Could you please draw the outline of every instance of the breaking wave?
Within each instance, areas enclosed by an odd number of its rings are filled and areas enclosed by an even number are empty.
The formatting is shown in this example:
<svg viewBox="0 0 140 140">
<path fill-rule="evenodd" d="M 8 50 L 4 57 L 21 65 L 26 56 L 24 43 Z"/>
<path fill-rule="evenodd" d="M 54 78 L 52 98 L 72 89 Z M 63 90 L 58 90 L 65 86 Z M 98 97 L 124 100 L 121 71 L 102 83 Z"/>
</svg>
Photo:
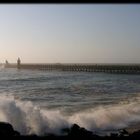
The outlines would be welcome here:
<svg viewBox="0 0 140 140">
<path fill-rule="evenodd" d="M 20 132 L 21 134 L 26 135 L 31 134 L 44 135 L 49 133 L 58 134 L 56 135 L 62 134 L 61 130 L 64 128 L 69 128 L 75 123 L 91 131 L 96 132 L 112 130 L 116 130 L 127 127 L 132 123 L 140 122 L 140 103 L 138 102 L 130 102 L 127 104 L 121 104 L 110 106 L 103 106 L 97 107 L 93 109 L 92 108 L 82 112 L 78 112 L 70 116 L 62 115 L 62 112 L 58 110 L 51 110 L 53 111 L 41 109 L 33 104 L 32 102 L 28 101 L 23 101 L 15 99 L 13 96 L 2 96 L 1 94 L 0 101 L 0 121 L 8 122 L 13 125 L 14 129 Z"/>
</svg>

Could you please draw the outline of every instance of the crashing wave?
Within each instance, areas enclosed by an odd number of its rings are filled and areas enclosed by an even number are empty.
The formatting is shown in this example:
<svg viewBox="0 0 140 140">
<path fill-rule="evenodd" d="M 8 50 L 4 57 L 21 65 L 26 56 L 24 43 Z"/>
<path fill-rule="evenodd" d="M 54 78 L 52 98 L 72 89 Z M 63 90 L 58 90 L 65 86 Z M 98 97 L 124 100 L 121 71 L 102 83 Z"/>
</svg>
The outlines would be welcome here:
<svg viewBox="0 0 140 140">
<path fill-rule="evenodd" d="M 0 121 L 7 122 L 13 125 L 14 129 L 25 135 L 31 134 L 44 135 L 48 133 L 53 133 L 58 135 L 61 134 L 61 130 L 64 128 L 68 128 L 72 126 L 72 124 L 76 123 L 82 127 L 86 128 L 88 130 L 95 132 L 105 131 L 116 130 L 128 127 L 131 123 L 133 123 L 140 122 L 140 103 L 138 102 L 131 102 L 127 104 L 121 104 L 110 106 L 103 106 L 97 107 L 93 109 L 92 108 L 82 112 L 78 112 L 70 116 L 62 115 L 62 112 L 59 110 L 48 110 L 42 109 L 37 106 L 35 106 L 32 102 L 28 101 L 23 101 L 16 99 L 12 96 L 2 96 L 1 94 L 0 101 Z"/>
</svg>

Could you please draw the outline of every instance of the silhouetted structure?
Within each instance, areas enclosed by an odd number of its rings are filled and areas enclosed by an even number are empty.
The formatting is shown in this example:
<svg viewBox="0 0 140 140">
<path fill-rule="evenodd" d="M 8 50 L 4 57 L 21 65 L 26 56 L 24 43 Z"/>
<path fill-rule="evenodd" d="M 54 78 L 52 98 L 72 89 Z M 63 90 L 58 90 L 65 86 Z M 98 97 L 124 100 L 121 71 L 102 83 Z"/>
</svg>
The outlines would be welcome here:
<svg viewBox="0 0 140 140">
<path fill-rule="evenodd" d="M 10 63 L 6 60 L 5 63 L 7 65 Z"/>
<path fill-rule="evenodd" d="M 17 68 L 20 69 L 21 62 L 20 58 L 18 58 L 17 63 Z"/>
<path fill-rule="evenodd" d="M 130 74 L 140 74 L 140 64 L 66 64 L 54 63 L 50 64 L 52 63 L 44 64 L 21 64 L 21 62 L 20 58 L 18 58 L 17 63 L 18 64 L 11 64 L 7 63 L 6 68 L 13 68 L 24 69 L 41 70 L 51 70 L 68 71 L 85 72 L 98 72 L 113 73 Z"/>
</svg>

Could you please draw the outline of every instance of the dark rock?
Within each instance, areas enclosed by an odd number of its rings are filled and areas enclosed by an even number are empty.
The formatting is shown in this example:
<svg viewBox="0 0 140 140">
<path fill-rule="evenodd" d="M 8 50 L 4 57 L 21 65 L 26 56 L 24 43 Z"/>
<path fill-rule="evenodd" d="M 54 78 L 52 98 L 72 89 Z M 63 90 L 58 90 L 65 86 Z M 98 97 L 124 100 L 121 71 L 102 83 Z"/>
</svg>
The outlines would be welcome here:
<svg viewBox="0 0 140 140">
<path fill-rule="evenodd" d="M 131 134 L 130 135 L 130 136 L 135 137 L 140 137 L 140 130 L 136 131 Z"/>
<path fill-rule="evenodd" d="M 68 134 L 70 131 L 70 129 L 68 128 L 63 128 L 62 131 L 62 133 Z"/>
<path fill-rule="evenodd" d="M 14 136 L 20 136 L 20 133 L 18 131 L 14 131 Z"/>
<path fill-rule="evenodd" d="M 20 133 L 14 130 L 11 124 L 3 122 L 0 122 L 0 136 L 19 136 L 20 134 Z"/>
<path fill-rule="evenodd" d="M 111 133 L 110 136 L 113 137 L 118 137 L 118 134 L 116 133 Z"/>
<path fill-rule="evenodd" d="M 121 129 L 120 131 L 119 129 L 119 136 L 128 136 L 129 134 L 125 129 Z"/>
<path fill-rule="evenodd" d="M 66 133 L 66 135 L 65 136 L 61 135 L 63 136 L 56 136 L 52 134 L 47 135 L 45 136 L 29 135 L 24 136 L 20 135 L 20 133 L 14 130 L 11 124 L 3 122 L 0 122 L 0 139 L 3 136 L 18 136 L 18 138 L 22 139 L 27 138 L 36 140 L 43 139 L 66 139 L 64 138 L 69 139 L 69 138 L 72 139 L 87 139 L 85 140 L 89 139 L 93 140 L 106 139 L 113 140 L 111 139 L 115 140 L 115 139 L 117 140 L 123 138 L 129 138 L 127 139 L 131 138 L 132 139 L 138 137 L 139 140 L 140 136 L 140 130 L 136 131 L 131 134 L 130 134 L 124 129 L 120 130 L 119 133 L 120 134 L 114 133 L 113 133 L 109 136 L 99 136 L 94 134 L 90 131 L 89 131 L 84 128 L 83 128 L 76 124 L 72 124 L 74 125 L 70 128 L 66 128 L 62 130 L 62 131 Z M 128 137 L 125 136 L 127 135 Z"/>
<path fill-rule="evenodd" d="M 81 138 L 85 137 L 90 138 L 88 137 L 93 137 L 94 136 L 91 131 L 89 131 L 84 128 L 82 128 L 76 124 L 74 124 L 71 128 L 68 133 L 68 136 L 73 137 L 81 137 Z"/>
</svg>

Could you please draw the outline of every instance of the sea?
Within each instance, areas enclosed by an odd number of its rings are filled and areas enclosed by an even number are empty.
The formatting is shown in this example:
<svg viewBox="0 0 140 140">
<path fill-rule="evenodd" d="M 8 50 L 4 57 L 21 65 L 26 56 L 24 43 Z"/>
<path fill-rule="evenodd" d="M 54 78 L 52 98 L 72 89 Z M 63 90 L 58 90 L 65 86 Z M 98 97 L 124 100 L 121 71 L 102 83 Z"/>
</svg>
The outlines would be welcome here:
<svg viewBox="0 0 140 140">
<path fill-rule="evenodd" d="M 73 124 L 77 124 L 96 134 L 103 135 L 118 131 L 118 130 L 127 128 L 134 124 L 140 123 L 140 75 L 136 74 L 114 74 L 110 73 L 90 72 L 80 72 L 58 71 L 24 70 L 20 70 L 12 68 L 7 69 L 1 66 L 0 71 L 0 121 L 9 123 L 18 131 L 23 135 L 35 134 L 38 135 L 54 134 L 59 135 L 65 134 L 62 130 L 65 128 L 70 128 Z"/>
</svg>

